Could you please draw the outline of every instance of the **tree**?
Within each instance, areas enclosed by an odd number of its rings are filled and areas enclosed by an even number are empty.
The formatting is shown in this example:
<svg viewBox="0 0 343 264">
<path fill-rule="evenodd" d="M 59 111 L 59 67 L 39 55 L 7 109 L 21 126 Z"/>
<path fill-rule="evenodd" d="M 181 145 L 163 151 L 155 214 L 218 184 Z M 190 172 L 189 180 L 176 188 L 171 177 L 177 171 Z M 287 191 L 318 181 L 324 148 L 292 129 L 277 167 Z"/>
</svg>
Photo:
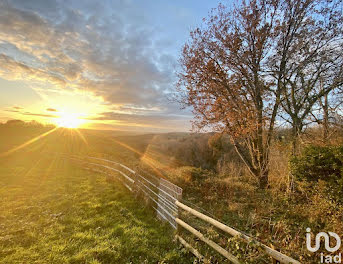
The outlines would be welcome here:
<svg viewBox="0 0 343 264">
<path fill-rule="evenodd" d="M 291 124 L 293 137 L 293 153 L 296 153 L 297 140 L 310 116 L 318 114 L 313 112 L 315 105 L 319 103 L 323 110 L 323 121 L 325 136 L 328 128 L 328 94 L 343 85 L 343 27 L 342 4 L 341 0 L 337 1 L 308 0 L 302 1 L 291 1 L 289 0 L 284 2 L 283 15 L 284 18 L 278 38 L 278 47 L 274 56 L 279 57 L 284 44 L 288 39 L 289 45 L 284 73 L 282 79 L 282 105 L 283 111 L 281 117 Z"/>
<path fill-rule="evenodd" d="M 270 146 L 280 107 L 285 110 L 289 99 L 293 96 L 302 97 L 302 93 L 292 93 L 292 87 L 289 82 L 289 78 L 292 64 L 297 57 L 292 54 L 298 43 L 312 41 L 302 36 L 301 26 L 313 20 L 307 20 L 307 15 L 312 15 L 301 0 L 253 0 L 228 10 L 223 4 L 212 10 L 208 19 L 204 19 L 204 25 L 192 31 L 190 35 L 190 41 L 184 46 L 180 60 L 183 69 L 179 72 L 178 88 L 182 95 L 182 102 L 187 105 L 192 106 L 195 117 L 194 126 L 199 129 L 207 127 L 219 132 L 224 132 L 228 134 L 237 152 L 251 173 L 257 177 L 261 188 L 267 187 L 268 182 Z M 307 5 L 326 1 L 306 0 Z M 321 93 L 308 99 L 312 100 L 326 93 Z M 298 66 L 305 64 L 309 61 L 304 59 Z"/>
<path fill-rule="evenodd" d="M 311 116 L 309 122 L 314 122 L 322 127 L 322 142 L 326 142 L 332 138 L 337 130 L 342 128 L 341 124 L 342 120 L 342 110 L 343 112 L 342 106 L 343 102 L 341 94 L 342 93 L 341 89 L 336 89 L 333 91 L 328 93 L 319 100 L 315 105 L 311 111 Z"/>
<path fill-rule="evenodd" d="M 266 59 L 273 40 L 274 31 L 273 22 L 277 13 L 278 1 L 252 1 L 248 4 L 244 4 L 240 7 L 229 11 L 221 4 L 213 12 L 203 28 L 198 28 L 191 32 L 191 40 L 184 47 L 180 62 L 184 69 L 179 74 L 179 89 L 185 88 L 185 95 L 182 102 L 193 107 L 193 111 L 196 119 L 194 125 L 200 129 L 208 126 L 217 131 L 224 132 L 228 134 L 237 152 L 252 174 L 258 177 L 262 188 L 266 187 L 268 179 L 269 148 L 275 123 L 277 111 L 280 103 L 281 88 L 273 84 L 265 73 L 267 72 L 267 66 Z"/>
</svg>

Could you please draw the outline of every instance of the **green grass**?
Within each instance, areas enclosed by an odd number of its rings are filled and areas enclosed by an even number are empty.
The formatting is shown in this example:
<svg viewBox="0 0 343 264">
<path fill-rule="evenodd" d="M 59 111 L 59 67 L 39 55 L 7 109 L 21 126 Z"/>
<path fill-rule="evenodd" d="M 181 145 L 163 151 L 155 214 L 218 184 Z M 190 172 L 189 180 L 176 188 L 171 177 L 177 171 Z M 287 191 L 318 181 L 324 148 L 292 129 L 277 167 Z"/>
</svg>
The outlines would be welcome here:
<svg viewBox="0 0 343 264">
<path fill-rule="evenodd" d="M 108 183 L 103 175 L 83 170 L 77 166 L 57 156 L 53 157 L 38 153 L 29 155 L 18 153 L 0 161 L 0 263 L 129 263 L 192 263 L 191 255 L 185 255 L 173 241 L 173 231 L 169 226 L 158 221 L 154 215 L 153 211 L 135 199 L 131 193 L 118 182 Z"/>
</svg>

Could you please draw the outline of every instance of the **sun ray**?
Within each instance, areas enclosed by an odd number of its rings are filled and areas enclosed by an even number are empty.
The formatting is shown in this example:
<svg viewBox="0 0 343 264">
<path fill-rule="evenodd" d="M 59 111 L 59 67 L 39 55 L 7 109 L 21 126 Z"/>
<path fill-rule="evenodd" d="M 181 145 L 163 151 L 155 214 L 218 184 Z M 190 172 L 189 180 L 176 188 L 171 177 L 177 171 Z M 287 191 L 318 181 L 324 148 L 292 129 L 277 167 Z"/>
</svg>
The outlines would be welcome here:
<svg viewBox="0 0 343 264">
<path fill-rule="evenodd" d="M 57 127 L 56 127 L 52 129 L 32 139 L 31 139 L 24 143 L 5 152 L 1 153 L 0 152 L 0 157 L 5 157 L 33 143 L 47 136 L 55 131 L 56 131 Z"/>
<path fill-rule="evenodd" d="M 52 160 L 51 158 L 48 168 L 47 166 L 45 170 L 44 169 L 44 174 L 42 176 L 39 186 L 42 186 L 43 184 L 47 179 L 50 175 L 52 171 L 53 166 L 54 167 L 58 160 L 59 159 L 58 154 L 54 153 L 52 156 Z"/>
<path fill-rule="evenodd" d="M 85 137 L 79 129 L 75 129 L 75 131 L 86 145 L 88 146 L 88 143 Z"/>
<path fill-rule="evenodd" d="M 159 170 L 158 168 L 159 162 L 147 156 L 146 153 L 141 152 L 130 146 L 124 143 L 117 140 L 114 140 L 116 143 L 124 147 L 137 154 L 141 156 L 141 161 L 148 165 L 158 176 L 162 178 L 166 178 Z M 157 167 L 156 165 L 154 164 L 157 164 Z"/>
</svg>

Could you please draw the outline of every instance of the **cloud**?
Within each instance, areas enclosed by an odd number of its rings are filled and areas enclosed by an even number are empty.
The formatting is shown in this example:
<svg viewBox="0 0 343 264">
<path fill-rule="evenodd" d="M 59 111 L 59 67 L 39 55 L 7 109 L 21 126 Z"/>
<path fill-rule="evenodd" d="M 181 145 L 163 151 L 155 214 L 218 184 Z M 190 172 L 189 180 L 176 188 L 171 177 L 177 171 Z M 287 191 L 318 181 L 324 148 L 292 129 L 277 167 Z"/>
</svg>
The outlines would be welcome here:
<svg viewBox="0 0 343 264">
<path fill-rule="evenodd" d="M 49 118 L 57 118 L 60 116 L 49 114 L 35 113 L 27 111 L 24 111 L 24 108 L 16 106 L 12 107 L 16 110 L 10 109 L 4 109 L 4 111 L 9 112 L 16 113 L 27 116 L 33 116 Z"/>
<path fill-rule="evenodd" d="M 185 130 L 190 129 L 184 121 L 185 117 L 181 115 L 167 114 L 130 114 L 114 112 L 105 112 L 95 117 L 90 117 L 86 119 L 93 121 L 114 121 L 115 125 L 126 126 L 137 126 L 142 125 L 154 128 L 164 129 L 176 131 Z"/>
<path fill-rule="evenodd" d="M 146 115 L 128 114 L 113 112 L 103 112 L 105 113 L 101 113 L 98 117 L 90 117 L 87 119 L 94 120 L 105 120 L 118 121 L 139 122 L 142 120 L 148 122 L 154 123 L 164 121 L 162 122 L 167 122 L 171 120 L 177 120 L 182 119 L 182 116 L 174 115 Z"/>
<path fill-rule="evenodd" d="M 47 108 L 46 111 L 53 112 L 57 112 L 57 109 L 51 108 Z"/>
<path fill-rule="evenodd" d="M 153 114 L 145 115 L 129 114 L 113 112 L 105 112 L 95 117 L 86 118 L 90 121 L 96 122 L 108 127 L 126 129 L 131 130 L 136 127 L 145 127 L 156 130 L 163 131 L 178 131 L 189 130 L 189 128 L 184 121 L 184 116 L 178 115 L 165 115 Z M 114 121 L 109 123 L 108 121 Z"/>
<path fill-rule="evenodd" d="M 12 58 L 3 54 L 0 54 L 0 73 L 3 77 L 7 77 L 7 79 L 16 80 L 24 80 L 22 79 L 34 81 L 48 82 L 61 88 L 66 87 L 66 82 L 63 77 L 59 76 L 54 73 L 50 73 L 44 70 L 28 66 L 24 63 L 16 61 Z"/>
<path fill-rule="evenodd" d="M 13 108 L 19 110 L 24 108 L 17 106 L 13 106 Z"/>
<path fill-rule="evenodd" d="M 44 117 L 53 118 L 57 118 L 60 116 L 48 114 L 34 113 L 28 112 L 24 112 L 20 114 L 24 115 L 33 116 Z"/>
<path fill-rule="evenodd" d="M 88 1 L 71 1 L 66 5 L 62 5 L 63 1 L 40 1 L 13 1 L 9 3 L 0 3 L 0 76 L 10 80 L 25 80 L 33 82 L 48 83 L 58 90 L 63 91 L 72 91 L 76 90 L 90 92 L 93 96 L 102 98 L 103 102 L 111 108 L 121 107 L 122 119 L 127 118 L 132 121 L 132 112 L 139 113 L 140 122 L 151 122 L 165 115 L 167 119 L 171 118 L 170 113 L 175 113 L 180 115 L 179 121 L 183 115 L 175 104 L 170 104 L 167 98 L 174 82 L 173 69 L 176 61 L 173 56 L 164 51 L 162 43 L 169 43 L 158 38 L 153 29 L 146 22 L 147 18 L 139 11 L 131 1 L 116 1 L 111 3 Z M 186 113 L 183 117 L 184 123 L 189 117 Z M 40 89 L 39 93 L 44 94 L 44 89 Z M 138 118 L 134 118 L 135 122 L 139 122 Z M 111 114 L 105 114 L 103 118 Z"/>
<path fill-rule="evenodd" d="M 8 112 L 19 113 L 21 112 L 19 110 L 5 109 L 4 111 Z"/>
</svg>

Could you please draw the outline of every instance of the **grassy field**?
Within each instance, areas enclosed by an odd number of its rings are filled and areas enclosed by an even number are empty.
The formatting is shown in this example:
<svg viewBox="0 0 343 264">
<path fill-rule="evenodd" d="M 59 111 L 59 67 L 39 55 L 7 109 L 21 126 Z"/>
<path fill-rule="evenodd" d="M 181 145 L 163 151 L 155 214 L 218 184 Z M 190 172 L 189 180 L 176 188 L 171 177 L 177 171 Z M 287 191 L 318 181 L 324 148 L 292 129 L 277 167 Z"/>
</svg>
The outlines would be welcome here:
<svg viewBox="0 0 343 264">
<path fill-rule="evenodd" d="M 61 131 L 36 142 L 25 148 L 0 159 L 0 263 L 133 263 L 192 263 L 192 257 L 179 248 L 176 243 L 172 242 L 173 232 L 171 228 L 157 220 L 152 210 L 138 201 L 118 182 L 111 183 L 107 182 L 104 176 L 96 173 L 83 170 L 70 162 L 56 155 L 41 152 L 50 146 L 54 146 L 54 150 L 87 151 L 90 147 L 76 140 L 69 136 L 61 137 Z M 88 144 L 101 148 L 101 144 L 109 145 L 105 137 L 87 135 Z M 115 145 L 110 149 L 113 156 L 121 147 Z M 18 138 L 17 144 L 20 144 L 29 137 L 26 135 L 23 139 Z M 31 139 L 39 132 L 32 132 Z M 121 149 L 121 154 L 125 156 L 125 152 Z M 99 143 L 92 143 L 92 139 Z M 11 144 L 15 143 L 12 138 Z"/>
</svg>

